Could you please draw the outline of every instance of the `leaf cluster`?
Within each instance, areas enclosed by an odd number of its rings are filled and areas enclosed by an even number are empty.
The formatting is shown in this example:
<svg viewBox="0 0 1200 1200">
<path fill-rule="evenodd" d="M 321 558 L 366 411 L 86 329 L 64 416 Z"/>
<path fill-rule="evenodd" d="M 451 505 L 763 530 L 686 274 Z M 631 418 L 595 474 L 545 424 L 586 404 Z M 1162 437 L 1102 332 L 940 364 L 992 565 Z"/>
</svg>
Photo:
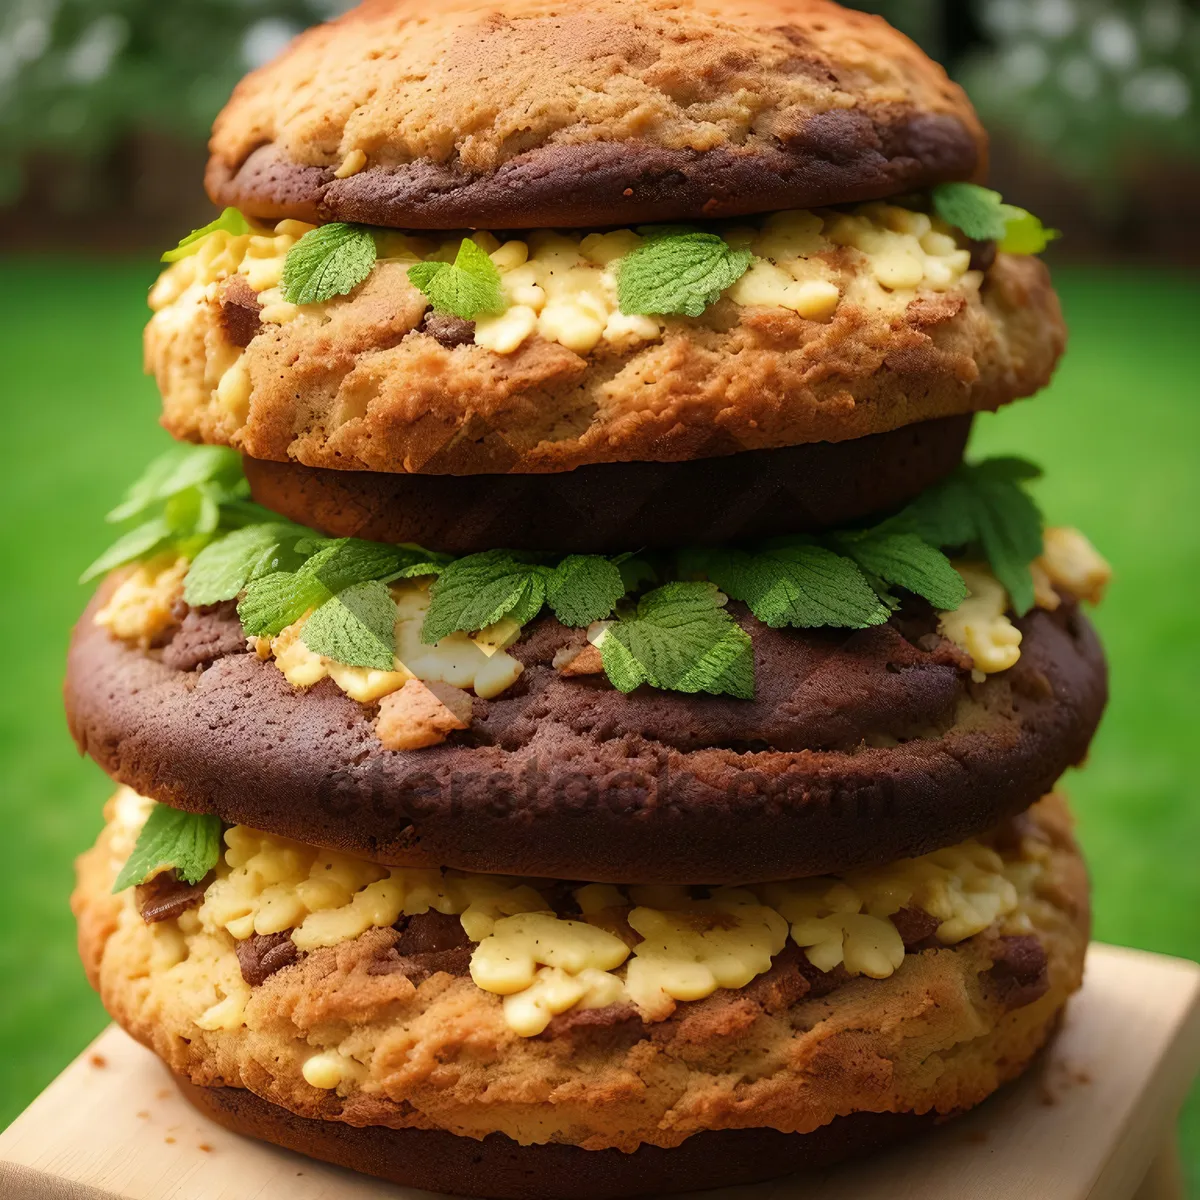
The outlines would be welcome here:
<svg viewBox="0 0 1200 1200">
<path fill-rule="evenodd" d="M 181 880 L 189 884 L 198 883 L 215 867 L 219 857 L 221 841 L 221 822 L 215 815 L 183 812 L 163 804 L 155 804 L 142 828 L 133 850 L 115 880 L 112 891 L 118 893 L 132 886 L 140 885 L 165 870 L 173 869 Z"/>
<path fill-rule="evenodd" d="M 436 312 L 455 316 L 464 320 L 473 320 L 479 316 L 501 313 L 508 306 L 501 288 L 499 271 L 487 253 L 471 239 L 464 238 L 453 262 L 425 261 L 410 267 L 407 273 L 410 282 L 425 295 Z"/>
<path fill-rule="evenodd" d="M 1039 219 L 1025 209 L 1004 203 L 1001 193 L 971 183 L 951 182 L 938 185 L 931 190 L 934 211 L 948 224 L 958 228 L 969 238 L 979 241 L 995 241 L 1002 252 L 1025 255 L 1041 254 L 1051 242 L 1061 236 L 1059 231 L 1045 227 Z"/>
<path fill-rule="evenodd" d="M 266 512 L 245 501 L 250 492 L 243 476 L 239 457 L 233 450 L 212 446 L 175 446 L 155 459 L 127 492 L 121 503 L 106 515 L 106 522 L 123 528 L 121 535 L 84 571 L 80 582 L 87 582 L 118 567 L 172 549 L 191 557 L 223 529 L 260 517 Z"/>
<path fill-rule="evenodd" d="M 907 593 L 922 597 L 939 612 L 955 609 L 967 596 L 965 584 L 946 556 L 947 550 L 987 560 L 1021 615 L 1034 603 L 1030 564 L 1042 551 L 1042 516 L 1023 487 L 1039 470 L 1021 459 L 1001 458 L 963 467 L 889 520 L 871 528 L 775 539 L 755 546 L 702 548 L 659 560 L 647 555 L 549 557 L 495 549 L 455 559 L 416 547 L 321 537 L 302 527 L 272 518 L 241 498 L 240 469 L 232 453 L 203 447 L 174 452 L 155 462 L 111 516 L 119 520 L 142 520 L 89 573 L 155 550 L 162 538 L 174 538 L 193 557 L 183 590 L 188 604 L 209 605 L 235 599 L 246 635 L 272 637 L 307 615 L 300 637 L 312 651 L 349 666 L 393 670 L 396 607 L 387 585 L 402 578 L 434 577 L 421 637 L 429 645 L 457 632 L 475 633 L 508 618 L 523 626 L 548 607 L 563 624 L 575 628 L 610 622 L 596 637 L 604 667 L 614 686 L 627 691 L 643 684 L 677 691 L 753 696 L 753 657 L 748 636 L 726 610 L 727 598 L 741 601 L 768 627 L 863 629 L 886 622 Z"/>
</svg>

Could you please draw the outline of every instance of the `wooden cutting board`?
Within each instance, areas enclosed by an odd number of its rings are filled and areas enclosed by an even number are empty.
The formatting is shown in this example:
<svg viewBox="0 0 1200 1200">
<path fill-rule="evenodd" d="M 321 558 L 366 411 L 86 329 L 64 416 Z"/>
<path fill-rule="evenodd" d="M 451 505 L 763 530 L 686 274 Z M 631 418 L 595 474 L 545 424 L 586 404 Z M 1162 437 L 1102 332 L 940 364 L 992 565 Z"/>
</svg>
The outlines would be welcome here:
<svg viewBox="0 0 1200 1200">
<path fill-rule="evenodd" d="M 914 1143 L 876 1158 L 805 1178 L 705 1194 L 706 1200 L 1127 1200 L 1176 1200 L 1184 1195 L 1172 1139 L 1176 1116 L 1200 1065 L 1200 966 L 1190 962 L 1096 944 L 1089 953 L 1085 988 L 1071 1003 L 1063 1030 L 1054 1045 L 1026 1078 L 976 1111 Z M 166 1071 L 153 1055 L 111 1026 L 0 1137 L 0 1198 L 16 1200 L 437 1200 L 428 1193 L 397 1188 L 233 1135 L 203 1119 L 178 1096 Z"/>
</svg>

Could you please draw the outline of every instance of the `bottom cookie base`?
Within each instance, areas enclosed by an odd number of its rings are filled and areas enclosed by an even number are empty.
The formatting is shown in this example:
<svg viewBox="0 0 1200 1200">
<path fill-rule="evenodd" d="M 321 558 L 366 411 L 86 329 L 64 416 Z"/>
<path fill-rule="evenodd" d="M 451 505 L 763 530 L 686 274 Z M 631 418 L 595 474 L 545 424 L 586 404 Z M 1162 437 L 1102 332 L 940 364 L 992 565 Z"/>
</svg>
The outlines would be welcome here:
<svg viewBox="0 0 1200 1200">
<path fill-rule="evenodd" d="M 591 1151 L 564 1144 L 523 1146 L 498 1133 L 479 1140 L 434 1130 L 361 1127 L 301 1117 L 242 1088 L 197 1086 L 176 1075 L 182 1095 L 203 1114 L 229 1130 L 403 1186 L 492 1200 L 615 1200 L 757 1183 L 791 1173 L 821 1168 L 880 1149 L 923 1132 L 951 1118 L 934 1113 L 860 1113 L 839 1118 L 810 1134 L 787 1134 L 771 1129 L 720 1130 L 695 1134 L 673 1150 L 644 1145 L 631 1155 L 614 1149 Z"/>
</svg>

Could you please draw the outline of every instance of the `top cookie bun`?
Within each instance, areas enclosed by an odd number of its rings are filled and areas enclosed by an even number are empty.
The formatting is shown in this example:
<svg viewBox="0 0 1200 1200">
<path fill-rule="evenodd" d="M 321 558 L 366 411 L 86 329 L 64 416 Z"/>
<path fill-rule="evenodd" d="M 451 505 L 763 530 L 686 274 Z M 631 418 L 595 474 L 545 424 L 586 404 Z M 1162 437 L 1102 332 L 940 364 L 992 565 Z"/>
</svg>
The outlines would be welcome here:
<svg viewBox="0 0 1200 1200">
<path fill-rule="evenodd" d="M 276 61 L 245 78 L 216 122 L 206 182 L 212 199 L 257 218 L 352 222 L 409 229 L 576 227 L 721 217 L 878 199 L 948 181 L 977 179 L 985 169 L 986 137 L 964 93 L 915 45 L 880 19 L 822 0 L 593 0 L 585 6 L 544 0 L 445 0 L 432 8 L 407 0 L 369 0 L 343 17 L 305 33 Z"/>
</svg>

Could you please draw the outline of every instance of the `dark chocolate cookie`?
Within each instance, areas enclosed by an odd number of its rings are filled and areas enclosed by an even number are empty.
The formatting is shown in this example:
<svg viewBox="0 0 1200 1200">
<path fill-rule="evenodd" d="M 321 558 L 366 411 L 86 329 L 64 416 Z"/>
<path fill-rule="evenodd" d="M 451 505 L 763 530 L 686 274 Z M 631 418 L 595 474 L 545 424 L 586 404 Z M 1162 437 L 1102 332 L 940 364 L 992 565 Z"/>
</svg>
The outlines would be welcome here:
<svg viewBox="0 0 1200 1200">
<path fill-rule="evenodd" d="M 76 743 L 119 781 L 171 805 L 389 862 L 596 881 L 720 883 L 803 877 L 918 854 L 971 837 L 1029 806 L 1084 756 L 1107 699 L 1106 664 L 1093 630 L 1074 605 L 1025 617 L 1019 664 L 976 685 L 956 648 L 931 633 L 932 617 L 857 632 L 770 630 L 741 610 L 738 618 L 753 632 L 758 690 L 755 701 L 641 689 L 623 696 L 601 676 L 564 677 L 550 665 L 555 651 L 576 634 L 543 617 L 511 651 L 527 668 L 510 690 L 489 702 L 476 698 L 473 724 L 443 744 L 413 752 L 385 751 L 374 732 L 374 710 L 349 699 L 328 679 L 305 691 L 295 691 L 273 664 L 239 651 L 192 672 L 166 666 L 172 647 L 147 653 L 117 641 L 91 621 L 102 591 L 77 628 L 70 653 L 65 702 Z M 215 612 L 208 620 L 235 624 L 237 616 Z"/>
<path fill-rule="evenodd" d="M 601 463 L 558 474 L 449 476 L 336 470 L 248 458 L 243 461 L 255 500 L 281 515 L 334 536 L 354 536 L 381 542 L 412 543 L 458 555 L 502 547 L 541 551 L 604 553 L 726 542 L 829 529 L 896 510 L 959 466 L 972 423 L 971 415 L 924 422 L 846 442 L 813 444 L 676 463 Z"/>
<path fill-rule="evenodd" d="M 627 1197 L 653 1196 L 758 1182 L 794 1172 L 814 1170 L 881 1149 L 896 1142 L 920 1134 L 949 1119 L 936 1113 L 858 1113 L 840 1118 L 809 1134 L 787 1134 L 771 1129 L 743 1129 L 700 1132 L 671 1150 L 645 1144 L 633 1153 L 612 1149 L 593 1151 L 561 1144 L 523 1146 L 498 1132 L 479 1140 L 435 1130 L 362 1127 L 302 1117 L 241 1088 L 200 1087 L 176 1076 L 182 1095 L 205 1115 L 230 1130 L 406 1186 L 437 1192 L 510 1200 L 611 1200 Z"/>
</svg>

